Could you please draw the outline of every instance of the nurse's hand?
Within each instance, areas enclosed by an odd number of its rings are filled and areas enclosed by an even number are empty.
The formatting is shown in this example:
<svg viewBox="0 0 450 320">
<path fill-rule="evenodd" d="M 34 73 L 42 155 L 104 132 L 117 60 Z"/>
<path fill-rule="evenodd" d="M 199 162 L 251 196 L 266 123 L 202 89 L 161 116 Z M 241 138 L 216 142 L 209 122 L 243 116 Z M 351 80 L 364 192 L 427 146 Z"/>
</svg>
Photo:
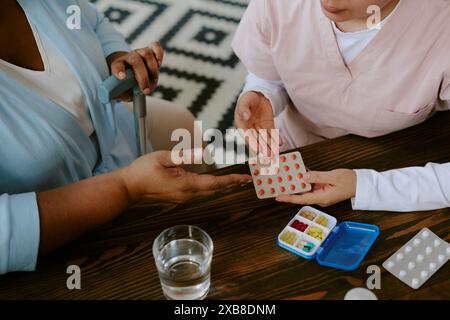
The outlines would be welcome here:
<svg viewBox="0 0 450 320">
<path fill-rule="evenodd" d="M 313 184 L 313 188 L 311 192 L 306 193 L 299 195 L 283 195 L 276 198 L 277 201 L 305 205 L 317 204 L 323 207 L 326 207 L 348 199 L 354 197 L 356 193 L 356 184 L 357 180 L 355 171 L 347 169 L 338 169 L 327 172 L 308 172 L 305 176 L 305 180 Z"/>
<path fill-rule="evenodd" d="M 253 129 L 257 136 L 253 138 L 257 140 L 256 144 L 250 143 L 247 138 L 246 141 L 254 153 L 258 154 L 261 149 L 259 142 L 266 143 L 269 153 L 271 150 L 278 154 L 278 147 L 283 144 L 280 137 L 279 137 L 277 146 L 274 144 L 278 141 L 271 136 L 271 129 L 275 129 L 274 116 L 270 101 L 262 94 L 258 92 L 250 91 L 241 96 L 237 104 L 234 117 L 235 121 L 235 126 L 239 129 L 248 130 Z M 260 140 L 258 132 L 262 129 L 266 129 L 268 133 L 268 137 L 266 141 L 262 136 Z"/>
<path fill-rule="evenodd" d="M 233 188 L 249 183 L 252 177 L 248 175 L 234 174 L 222 176 L 217 176 L 202 174 L 202 175 L 186 171 L 177 165 L 171 160 L 171 151 L 157 151 L 141 157 L 136 160 L 130 165 L 119 171 L 125 187 L 132 202 L 135 203 L 140 201 L 149 202 L 160 202 L 181 203 L 194 198 L 205 197 L 228 191 Z"/>
<path fill-rule="evenodd" d="M 164 51 L 159 43 L 155 42 L 150 44 L 148 47 L 137 49 L 130 52 L 117 52 L 110 55 L 107 59 L 111 72 L 117 79 L 121 80 L 125 78 L 125 70 L 130 67 L 134 72 L 136 79 L 143 94 L 150 95 L 156 87 L 159 79 L 159 69 L 163 61 Z M 127 101 L 132 101 L 132 92 L 130 91 L 117 98 L 120 100 Z"/>
</svg>

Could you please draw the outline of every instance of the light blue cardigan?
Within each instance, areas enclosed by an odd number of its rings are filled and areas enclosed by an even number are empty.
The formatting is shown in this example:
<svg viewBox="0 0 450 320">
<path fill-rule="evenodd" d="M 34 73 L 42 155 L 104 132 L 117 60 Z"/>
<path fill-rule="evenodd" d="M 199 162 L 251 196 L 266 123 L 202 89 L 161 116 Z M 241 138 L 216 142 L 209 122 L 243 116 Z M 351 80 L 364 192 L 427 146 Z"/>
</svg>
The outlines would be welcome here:
<svg viewBox="0 0 450 320">
<path fill-rule="evenodd" d="M 45 97 L 30 90 L 4 72 L 0 70 L 0 274 L 13 271 L 31 271 L 35 269 L 38 253 L 40 229 L 36 192 L 62 186 L 127 165 L 137 157 L 137 142 L 134 134 L 133 117 L 121 103 L 102 105 L 96 96 L 96 88 L 109 74 L 108 68 L 105 58 L 113 52 L 130 50 L 120 34 L 116 32 L 108 20 L 86 1 L 54 0 L 20 0 L 19 2 L 29 19 L 41 35 L 47 37 L 63 56 L 81 84 L 97 136 L 98 144 L 93 142 L 84 132 L 72 115 Z M 81 8 L 81 30 L 72 30 L 66 27 L 66 21 L 69 16 L 66 12 L 67 7 L 74 4 Z"/>
</svg>

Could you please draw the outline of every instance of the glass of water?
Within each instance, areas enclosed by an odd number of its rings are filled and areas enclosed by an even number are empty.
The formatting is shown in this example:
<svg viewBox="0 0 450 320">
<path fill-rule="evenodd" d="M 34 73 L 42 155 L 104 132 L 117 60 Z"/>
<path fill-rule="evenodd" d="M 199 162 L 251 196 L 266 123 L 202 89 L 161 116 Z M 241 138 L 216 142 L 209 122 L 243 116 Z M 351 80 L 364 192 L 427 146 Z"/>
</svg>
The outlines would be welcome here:
<svg viewBox="0 0 450 320">
<path fill-rule="evenodd" d="M 205 298 L 209 291 L 210 283 L 210 272 L 213 249 L 213 244 L 209 235 L 204 231 L 198 227 L 186 225 L 180 225 L 164 230 L 155 240 L 153 244 L 153 254 L 156 266 L 158 270 L 163 292 L 166 298 L 173 300 L 199 300 Z"/>
</svg>

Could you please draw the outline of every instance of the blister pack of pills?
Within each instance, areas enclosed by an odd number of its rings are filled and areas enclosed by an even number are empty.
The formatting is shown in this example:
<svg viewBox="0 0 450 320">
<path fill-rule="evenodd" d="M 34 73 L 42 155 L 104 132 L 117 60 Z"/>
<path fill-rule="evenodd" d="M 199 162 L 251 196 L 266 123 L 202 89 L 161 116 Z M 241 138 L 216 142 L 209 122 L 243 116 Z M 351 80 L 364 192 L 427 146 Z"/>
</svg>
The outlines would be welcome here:
<svg viewBox="0 0 450 320">
<path fill-rule="evenodd" d="M 383 267 L 413 289 L 418 289 L 440 268 L 450 259 L 450 245 L 445 241 L 440 238 L 427 228 L 424 228 L 401 248 L 390 257 L 383 263 Z"/>
<path fill-rule="evenodd" d="M 306 169 L 299 151 L 277 156 L 271 158 L 255 157 L 249 160 L 249 165 L 257 196 L 261 199 L 272 198 L 285 194 L 294 194 L 307 192 L 311 190 L 311 185 L 304 180 Z"/>
</svg>

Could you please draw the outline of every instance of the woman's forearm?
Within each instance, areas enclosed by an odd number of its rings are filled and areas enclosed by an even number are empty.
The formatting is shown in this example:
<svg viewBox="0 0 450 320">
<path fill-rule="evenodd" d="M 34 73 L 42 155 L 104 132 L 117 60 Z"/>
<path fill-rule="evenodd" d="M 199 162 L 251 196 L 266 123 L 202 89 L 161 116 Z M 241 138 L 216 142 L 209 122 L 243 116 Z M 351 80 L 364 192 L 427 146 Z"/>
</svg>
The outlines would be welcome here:
<svg viewBox="0 0 450 320">
<path fill-rule="evenodd" d="M 65 244 L 82 234 L 115 218 L 123 211 L 133 203 L 128 193 L 126 186 L 122 178 L 120 170 L 113 172 L 86 179 L 76 183 L 52 190 L 38 193 L 37 197 L 38 201 L 40 220 L 40 244 L 39 253 L 44 254 Z"/>
</svg>

